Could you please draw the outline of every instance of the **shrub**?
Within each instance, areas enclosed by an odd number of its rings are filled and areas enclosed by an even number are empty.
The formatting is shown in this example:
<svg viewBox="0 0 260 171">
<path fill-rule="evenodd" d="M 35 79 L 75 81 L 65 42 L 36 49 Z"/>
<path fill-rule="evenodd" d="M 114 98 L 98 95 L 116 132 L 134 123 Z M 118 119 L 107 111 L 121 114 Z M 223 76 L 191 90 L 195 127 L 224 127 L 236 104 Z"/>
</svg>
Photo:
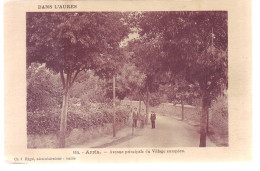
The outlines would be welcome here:
<svg viewBox="0 0 260 171">
<path fill-rule="evenodd" d="M 92 128 L 98 127 L 99 126 L 103 126 L 108 123 L 112 123 L 113 119 L 113 109 L 107 105 L 101 105 L 102 107 L 95 111 L 85 111 L 81 110 L 73 111 L 68 111 L 67 122 L 67 129 L 68 133 L 72 131 L 74 129 L 81 129 L 86 130 Z M 27 134 L 30 135 L 34 135 L 39 134 L 37 135 L 48 134 L 56 134 L 59 132 L 60 120 L 60 116 L 58 111 L 49 111 L 46 115 L 46 111 L 39 111 L 37 112 L 33 112 L 35 113 L 29 112 L 27 114 Z M 130 111 L 126 109 L 128 108 L 122 107 L 117 107 L 116 110 L 116 122 L 121 124 L 125 124 L 127 120 L 128 120 L 130 116 Z"/>
<path fill-rule="evenodd" d="M 212 104 L 211 108 L 212 114 L 212 119 L 211 123 L 213 131 L 219 136 L 222 138 L 224 138 L 228 137 L 228 107 L 227 96 L 219 96 Z"/>
</svg>

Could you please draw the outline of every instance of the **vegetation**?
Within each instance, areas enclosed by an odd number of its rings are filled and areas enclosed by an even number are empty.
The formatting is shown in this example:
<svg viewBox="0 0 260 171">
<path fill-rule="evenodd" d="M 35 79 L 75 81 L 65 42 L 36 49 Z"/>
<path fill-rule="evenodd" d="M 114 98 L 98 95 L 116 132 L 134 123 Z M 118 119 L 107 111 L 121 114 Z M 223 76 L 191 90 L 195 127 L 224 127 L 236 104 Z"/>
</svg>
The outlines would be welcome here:
<svg viewBox="0 0 260 171">
<path fill-rule="evenodd" d="M 107 123 L 122 123 L 126 123 L 130 116 L 130 109 L 117 107 L 121 99 L 140 100 L 139 111 L 140 113 L 142 100 L 146 106 L 146 124 L 149 116 L 149 106 L 156 106 L 163 102 L 182 103 L 182 119 L 184 119 L 184 104 L 192 104 L 200 99 L 201 114 L 200 133 L 200 147 L 205 147 L 206 143 L 208 110 L 211 105 L 212 101 L 225 92 L 228 86 L 227 70 L 228 66 L 227 27 L 227 12 L 133 12 L 129 13 L 113 12 L 95 12 L 79 13 L 75 12 L 57 13 L 27 13 L 26 19 L 27 65 L 27 107 L 28 115 L 27 124 L 28 134 L 45 134 L 54 133 L 59 136 L 59 148 L 64 148 L 66 144 L 66 134 L 74 128 L 87 129 Z M 136 35 L 134 39 L 131 35 Z"/>
</svg>

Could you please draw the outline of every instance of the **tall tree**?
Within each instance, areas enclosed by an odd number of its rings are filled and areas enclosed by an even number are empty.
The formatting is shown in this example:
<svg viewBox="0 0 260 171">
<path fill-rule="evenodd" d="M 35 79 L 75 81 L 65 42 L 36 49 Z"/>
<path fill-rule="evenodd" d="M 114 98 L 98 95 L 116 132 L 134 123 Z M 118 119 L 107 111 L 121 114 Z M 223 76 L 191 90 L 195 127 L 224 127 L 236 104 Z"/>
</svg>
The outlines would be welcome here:
<svg viewBox="0 0 260 171">
<path fill-rule="evenodd" d="M 227 88 L 227 70 L 228 66 L 227 51 L 227 38 L 228 40 L 227 31 L 227 12 L 221 11 L 211 11 L 209 12 L 145 12 L 140 14 L 141 18 L 139 24 L 141 31 L 141 36 L 151 39 L 160 37 L 160 46 L 165 55 L 161 56 L 160 60 L 163 61 L 163 68 L 167 69 L 174 74 L 177 74 L 181 71 L 185 72 L 185 79 L 191 83 L 198 83 L 199 85 L 202 97 L 202 105 L 200 139 L 200 147 L 206 147 L 206 124 L 208 108 L 212 99 L 216 97 L 216 94 L 221 93 L 223 89 Z"/>
<path fill-rule="evenodd" d="M 132 53 L 132 61 L 139 70 L 142 73 L 146 76 L 144 80 L 144 82 L 140 88 L 139 86 L 138 92 L 139 100 L 144 102 L 146 106 L 146 115 L 145 122 L 147 125 L 149 113 L 149 94 L 158 90 L 160 82 L 160 76 L 162 73 L 162 66 L 160 61 L 160 57 L 164 55 L 163 51 L 161 51 L 160 44 L 158 43 L 159 39 L 159 37 L 148 40 L 146 37 L 142 37 L 139 39 L 134 40 L 129 43 L 129 48 Z"/>
<path fill-rule="evenodd" d="M 194 49 L 192 50 L 195 56 L 192 58 L 187 60 L 187 72 L 186 79 L 191 82 L 195 82 L 195 81 L 199 83 L 202 97 L 201 128 L 200 131 L 200 147 L 205 147 L 206 145 L 207 122 L 208 116 L 208 108 L 210 107 L 211 101 L 217 97 L 217 95 L 223 93 L 223 90 L 227 88 L 228 81 L 227 74 L 228 65 L 227 42 L 227 12 L 204 12 L 202 13 L 196 13 L 192 16 L 195 21 L 193 25 L 198 25 L 195 34 L 196 38 L 196 42 L 192 45 Z M 192 25 L 188 27 L 192 27 Z"/>
<path fill-rule="evenodd" d="M 27 67 L 33 62 L 45 63 L 46 67 L 60 74 L 60 78 L 63 86 L 63 102 L 62 106 L 60 127 L 59 146 L 61 148 L 65 147 L 65 138 L 67 118 L 67 114 L 69 95 L 70 89 L 81 71 L 85 71 L 89 69 L 93 70 L 98 74 L 104 76 L 111 74 L 115 69 L 116 64 L 110 67 L 110 65 L 118 56 L 116 54 L 121 41 L 128 35 L 128 29 L 124 20 L 122 13 L 114 12 L 98 12 L 78 13 L 74 12 L 60 13 L 37 13 L 33 12 L 26 15 L 27 57 Z"/>
</svg>

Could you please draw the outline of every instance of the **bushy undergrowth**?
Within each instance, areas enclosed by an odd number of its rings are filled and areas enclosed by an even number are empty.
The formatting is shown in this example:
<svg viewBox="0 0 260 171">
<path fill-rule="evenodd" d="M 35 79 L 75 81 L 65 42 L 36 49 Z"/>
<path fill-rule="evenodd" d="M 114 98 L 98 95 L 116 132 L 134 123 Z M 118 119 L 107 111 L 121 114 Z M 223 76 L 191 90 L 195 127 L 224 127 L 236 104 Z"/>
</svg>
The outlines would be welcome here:
<svg viewBox="0 0 260 171">
<path fill-rule="evenodd" d="M 227 97 L 225 96 L 220 96 L 216 99 L 217 100 L 213 102 L 211 108 L 212 112 L 215 114 L 221 115 L 224 119 L 228 119 L 228 106 Z"/>
<path fill-rule="evenodd" d="M 81 129 L 85 130 L 96 127 L 101 126 L 108 123 L 112 123 L 113 119 L 113 109 L 108 105 L 103 104 L 99 104 L 97 109 L 90 108 L 88 111 L 80 110 L 79 106 L 76 111 L 72 108 L 68 111 L 67 124 L 67 133 L 71 132 L 74 129 Z M 27 117 L 27 135 L 37 135 L 56 134 L 59 132 L 60 120 L 60 113 L 59 109 L 54 111 L 48 111 L 48 113 L 41 111 L 36 112 L 32 113 L 33 112 L 28 112 Z M 116 123 L 121 124 L 125 124 L 130 116 L 130 112 L 124 107 L 116 107 Z"/>
<path fill-rule="evenodd" d="M 221 146 L 228 146 L 228 107 L 227 96 L 219 96 L 216 100 L 216 101 L 212 103 L 211 109 L 212 115 L 211 127 L 213 132 L 214 132 L 214 137 L 213 137 L 218 145 Z"/>
</svg>

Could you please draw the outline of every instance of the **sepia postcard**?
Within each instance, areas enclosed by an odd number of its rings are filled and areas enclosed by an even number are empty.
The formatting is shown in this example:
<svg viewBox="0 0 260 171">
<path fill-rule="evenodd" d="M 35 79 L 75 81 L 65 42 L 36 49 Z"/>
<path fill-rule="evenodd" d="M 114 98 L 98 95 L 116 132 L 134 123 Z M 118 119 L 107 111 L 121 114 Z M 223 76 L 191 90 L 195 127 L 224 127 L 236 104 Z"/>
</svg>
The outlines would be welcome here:
<svg viewBox="0 0 260 171">
<path fill-rule="evenodd" d="M 246 0 L 172 0 L 152 1 L 144 0 L 134 1 L 130 0 L 106 1 L 83 0 L 79 1 L 52 1 L 48 0 L 30 1 L 5 1 L 4 8 L 5 90 L 4 138 L 5 146 L 5 162 L 10 163 L 96 163 L 207 162 L 252 161 L 251 69 L 251 2 Z"/>
</svg>

